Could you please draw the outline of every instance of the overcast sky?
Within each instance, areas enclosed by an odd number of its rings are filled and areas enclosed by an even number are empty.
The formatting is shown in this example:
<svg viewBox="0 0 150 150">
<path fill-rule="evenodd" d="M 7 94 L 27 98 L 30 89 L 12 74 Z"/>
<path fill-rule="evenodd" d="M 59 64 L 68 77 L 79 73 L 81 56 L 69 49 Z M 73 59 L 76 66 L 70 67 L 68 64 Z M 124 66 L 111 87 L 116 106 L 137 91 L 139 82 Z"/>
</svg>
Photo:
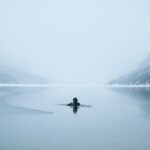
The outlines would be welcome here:
<svg viewBox="0 0 150 150">
<path fill-rule="evenodd" d="M 52 0 L 0 0 L 0 58 L 5 64 L 14 66 L 21 70 L 27 71 L 56 81 L 68 83 L 104 83 L 108 81 L 132 70 L 149 54 L 150 48 L 150 0 Z"/>
</svg>

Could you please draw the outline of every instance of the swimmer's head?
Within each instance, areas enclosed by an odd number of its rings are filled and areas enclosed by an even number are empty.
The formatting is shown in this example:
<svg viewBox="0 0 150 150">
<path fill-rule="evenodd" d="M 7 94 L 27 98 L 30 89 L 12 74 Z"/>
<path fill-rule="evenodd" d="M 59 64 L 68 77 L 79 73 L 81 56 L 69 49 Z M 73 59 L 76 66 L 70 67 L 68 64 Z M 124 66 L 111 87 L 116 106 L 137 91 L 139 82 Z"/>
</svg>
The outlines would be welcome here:
<svg viewBox="0 0 150 150">
<path fill-rule="evenodd" d="M 78 101 L 79 100 L 75 97 L 74 99 L 73 97 L 73 103 L 77 103 Z"/>
</svg>

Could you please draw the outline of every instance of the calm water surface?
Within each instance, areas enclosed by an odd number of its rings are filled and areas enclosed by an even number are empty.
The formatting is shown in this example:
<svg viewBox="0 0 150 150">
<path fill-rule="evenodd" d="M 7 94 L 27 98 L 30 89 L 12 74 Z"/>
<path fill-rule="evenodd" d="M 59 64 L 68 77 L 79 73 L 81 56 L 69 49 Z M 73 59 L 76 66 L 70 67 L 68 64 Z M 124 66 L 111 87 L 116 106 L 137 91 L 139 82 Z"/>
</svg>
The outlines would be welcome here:
<svg viewBox="0 0 150 150">
<path fill-rule="evenodd" d="M 0 150 L 85 150 L 128 150 L 150 150 L 150 89 L 140 88 L 100 88 L 70 87 L 58 88 L 49 88 L 45 89 L 41 88 L 1 88 L 0 95 Z M 82 107 L 77 110 L 77 113 L 73 113 L 73 109 L 59 104 L 63 104 L 71 102 L 73 97 L 77 96 L 81 104 L 92 105 L 90 108 Z"/>
</svg>

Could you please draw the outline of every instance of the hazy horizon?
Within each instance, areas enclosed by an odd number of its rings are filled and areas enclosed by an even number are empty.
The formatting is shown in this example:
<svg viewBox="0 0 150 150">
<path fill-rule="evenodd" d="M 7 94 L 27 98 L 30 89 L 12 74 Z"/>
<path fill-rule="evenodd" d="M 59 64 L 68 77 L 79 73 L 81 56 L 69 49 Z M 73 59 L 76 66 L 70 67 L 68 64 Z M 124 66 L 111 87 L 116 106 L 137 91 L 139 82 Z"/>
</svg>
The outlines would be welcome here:
<svg viewBox="0 0 150 150">
<path fill-rule="evenodd" d="M 15 1 L 5 0 L 0 2 L 0 16 L 1 20 L 0 29 L 0 54 L 1 52 L 0 58 L 3 63 L 9 66 L 14 66 L 18 69 L 36 74 L 49 79 L 53 79 L 59 82 L 70 83 L 105 83 L 112 79 L 129 72 L 140 64 L 149 53 L 150 45 L 149 41 L 150 35 L 150 20 L 149 16 L 150 12 L 149 5 L 150 7 L 150 2 L 146 0 L 131 1 L 127 0 L 120 1 L 115 0 L 101 1 L 96 0 L 92 1 L 79 0 L 75 1 L 62 1 L 58 0 L 52 2 L 47 0 L 39 1 L 31 0 L 23 1 L 13 0 Z"/>
</svg>

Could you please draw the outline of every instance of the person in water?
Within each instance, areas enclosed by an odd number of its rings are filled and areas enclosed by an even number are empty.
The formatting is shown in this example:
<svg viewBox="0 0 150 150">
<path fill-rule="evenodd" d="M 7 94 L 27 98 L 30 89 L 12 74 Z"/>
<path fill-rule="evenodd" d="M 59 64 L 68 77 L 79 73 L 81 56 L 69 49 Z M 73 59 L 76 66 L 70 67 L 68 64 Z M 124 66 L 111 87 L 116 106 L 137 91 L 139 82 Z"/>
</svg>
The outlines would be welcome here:
<svg viewBox="0 0 150 150">
<path fill-rule="evenodd" d="M 67 105 L 67 106 L 71 106 L 76 107 L 80 106 L 80 103 L 78 103 L 78 99 L 75 97 L 74 99 L 73 97 L 73 102 L 68 104 Z"/>
</svg>

